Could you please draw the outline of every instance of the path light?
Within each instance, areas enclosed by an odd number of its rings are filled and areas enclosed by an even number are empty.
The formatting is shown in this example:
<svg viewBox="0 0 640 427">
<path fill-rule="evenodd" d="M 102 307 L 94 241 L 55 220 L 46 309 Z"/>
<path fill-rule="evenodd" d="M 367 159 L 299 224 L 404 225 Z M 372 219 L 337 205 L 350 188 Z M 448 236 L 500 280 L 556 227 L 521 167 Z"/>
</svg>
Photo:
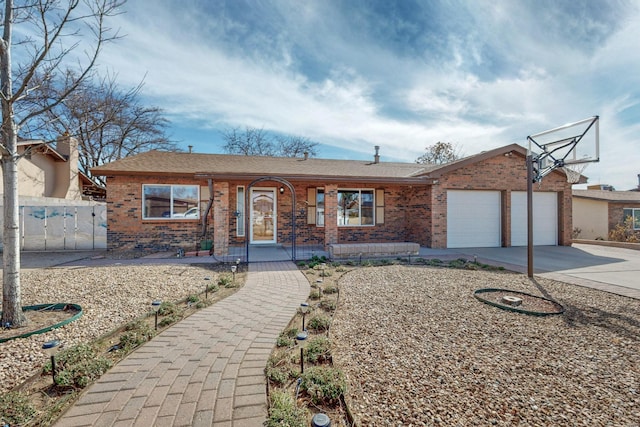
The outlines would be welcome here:
<svg viewBox="0 0 640 427">
<path fill-rule="evenodd" d="M 58 352 L 60 348 L 60 341 L 56 340 L 46 342 L 42 345 L 42 349 L 50 356 L 50 358 L 52 369 L 52 375 L 53 383 L 55 386 L 56 367 L 55 360 L 55 356 Z"/>
<path fill-rule="evenodd" d="M 305 373 L 304 372 L 304 349 L 306 346 L 308 342 L 307 340 L 308 336 L 307 332 L 303 330 L 303 331 L 298 333 L 296 337 L 296 341 L 297 343 L 300 347 L 300 362 L 301 374 Z"/>
<path fill-rule="evenodd" d="M 312 427 L 329 427 L 331 426 L 331 422 L 329 417 L 325 414 L 321 413 L 317 414 L 315 414 L 312 419 L 311 424 Z"/>
<path fill-rule="evenodd" d="M 304 302 L 305 303 L 301 303 L 300 310 L 302 314 L 302 330 L 303 332 L 306 331 L 305 326 L 305 317 L 308 312 L 309 312 L 310 308 L 308 303 Z"/>
<path fill-rule="evenodd" d="M 233 277 L 233 282 L 235 283 L 237 268 L 236 264 L 231 266 L 231 270 Z"/>
<path fill-rule="evenodd" d="M 160 300 L 154 300 L 153 302 L 152 300 L 151 306 L 155 314 L 155 330 L 159 329 L 158 328 L 158 311 L 162 303 L 162 301 Z"/>
<path fill-rule="evenodd" d="M 209 283 L 205 283 L 205 299 L 208 299 L 208 295 Z M 210 281 L 210 277 L 205 277 L 204 280 L 206 281 Z"/>
</svg>

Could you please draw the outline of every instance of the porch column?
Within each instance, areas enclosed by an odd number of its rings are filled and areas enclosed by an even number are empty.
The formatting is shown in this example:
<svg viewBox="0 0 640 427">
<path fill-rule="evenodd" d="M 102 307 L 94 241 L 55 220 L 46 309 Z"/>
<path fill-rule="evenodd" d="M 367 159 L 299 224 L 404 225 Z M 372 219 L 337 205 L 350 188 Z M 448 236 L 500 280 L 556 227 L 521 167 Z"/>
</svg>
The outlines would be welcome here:
<svg viewBox="0 0 640 427">
<path fill-rule="evenodd" d="M 214 181 L 213 192 L 213 241 L 214 255 L 228 255 L 229 237 L 229 186 L 228 182 L 220 182 Z"/>
<path fill-rule="evenodd" d="M 324 240 L 325 250 L 328 251 L 328 245 L 338 242 L 337 210 L 338 205 L 337 190 L 337 185 L 333 184 L 327 184 L 325 187 L 325 197 L 324 201 L 325 205 L 325 217 L 324 234 L 325 232 Z"/>
</svg>

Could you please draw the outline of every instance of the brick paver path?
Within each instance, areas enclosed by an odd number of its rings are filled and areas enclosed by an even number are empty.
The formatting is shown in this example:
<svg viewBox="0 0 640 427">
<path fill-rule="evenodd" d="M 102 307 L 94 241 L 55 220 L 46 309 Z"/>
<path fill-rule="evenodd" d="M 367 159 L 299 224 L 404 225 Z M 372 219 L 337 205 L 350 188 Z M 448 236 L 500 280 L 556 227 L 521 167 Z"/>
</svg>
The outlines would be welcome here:
<svg viewBox="0 0 640 427">
<path fill-rule="evenodd" d="M 301 303 L 307 299 L 309 292 L 309 282 L 292 262 L 250 263 L 246 285 L 232 296 L 200 311 L 166 330 L 128 356 L 90 387 L 55 425 L 62 426 L 262 426 L 267 417 L 266 385 L 264 369 L 278 335 L 286 326 Z"/>
</svg>

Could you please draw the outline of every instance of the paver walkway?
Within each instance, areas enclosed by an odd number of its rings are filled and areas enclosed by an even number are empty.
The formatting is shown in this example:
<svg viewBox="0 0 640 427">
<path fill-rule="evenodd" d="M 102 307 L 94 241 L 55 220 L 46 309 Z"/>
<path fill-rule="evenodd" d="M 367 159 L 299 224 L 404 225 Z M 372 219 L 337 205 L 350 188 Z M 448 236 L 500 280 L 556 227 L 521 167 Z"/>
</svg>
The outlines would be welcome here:
<svg viewBox="0 0 640 427">
<path fill-rule="evenodd" d="M 307 299 L 310 289 L 308 281 L 292 262 L 249 263 L 249 272 L 245 286 L 232 296 L 200 311 L 166 330 L 131 354 L 92 385 L 66 414 L 57 422 L 55 426 L 247 426 L 261 426 L 267 417 L 266 385 L 264 369 L 277 337 L 286 326 L 301 303 Z"/>
</svg>

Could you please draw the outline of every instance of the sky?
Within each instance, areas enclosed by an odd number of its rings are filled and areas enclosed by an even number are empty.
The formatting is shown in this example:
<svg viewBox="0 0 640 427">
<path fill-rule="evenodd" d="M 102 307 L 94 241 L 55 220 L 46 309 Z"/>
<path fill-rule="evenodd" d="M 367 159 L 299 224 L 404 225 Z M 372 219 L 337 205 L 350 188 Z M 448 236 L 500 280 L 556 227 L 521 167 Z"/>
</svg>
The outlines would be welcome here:
<svg viewBox="0 0 640 427">
<path fill-rule="evenodd" d="M 600 163 L 591 163 L 583 172 L 592 184 L 610 184 L 620 191 L 638 187 L 640 164 L 640 1 L 590 0 L 475 0 L 471 1 L 345 0 L 129 0 L 110 24 L 125 37 L 106 47 L 99 60 L 101 67 L 116 75 L 121 86 L 134 86 L 144 79 L 143 102 L 162 108 L 171 123 L 169 134 L 185 151 L 190 144 L 197 153 L 223 153 L 221 131 L 234 127 L 256 127 L 272 133 L 303 136 L 319 143 L 318 158 L 373 159 L 375 145 L 380 146 L 381 161 L 414 161 L 429 146 L 441 141 L 453 143 L 464 156 L 513 143 L 527 146 L 527 136 L 596 115 L 600 116 Z M 582 142 L 593 152 L 593 137 Z"/>
</svg>

